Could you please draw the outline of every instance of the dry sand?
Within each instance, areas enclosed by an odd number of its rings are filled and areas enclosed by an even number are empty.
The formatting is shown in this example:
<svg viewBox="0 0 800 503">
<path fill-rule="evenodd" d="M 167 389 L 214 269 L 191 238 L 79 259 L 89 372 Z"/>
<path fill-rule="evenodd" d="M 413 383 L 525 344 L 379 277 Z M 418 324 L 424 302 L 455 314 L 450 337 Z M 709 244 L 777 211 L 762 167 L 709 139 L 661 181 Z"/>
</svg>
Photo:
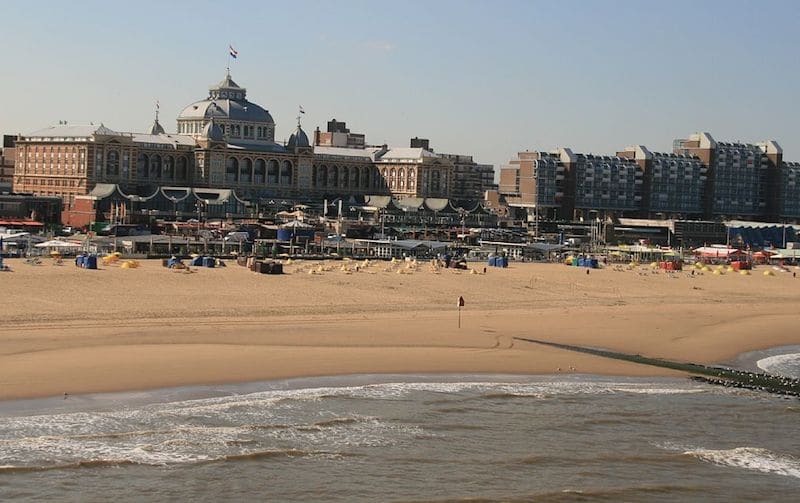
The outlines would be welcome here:
<svg viewBox="0 0 800 503">
<path fill-rule="evenodd" d="M 343 262 L 294 262 L 283 276 L 258 275 L 234 264 L 218 269 L 192 268 L 192 274 L 166 270 L 159 261 L 144 261 L 138 270 L 102 265 L 100 270 L 82 270 L 69 265 L 28 265 L 19 260 L 6 260 L 14 272 L 0 274 L 0 399 L 143 389 L 194 384 L 230 383 L 292 377 L 370 373 L 462 373 L 551 374 L 557 371 L 614 375 L 677 375 L 671 371 L 575 353 L 512 340 L 515 335 L 700 363 L 721 363 L 743 352 L 800 343 L 800 280 L 785 272 L 767 278 L 758 270 L 751 276 L 654 272 L 643 266 L 633 270 L 586 270 L 555 264 L 513 264 L 507 269 L 490 268 L 486 275 L 449 270 L 433 271 L 427 262 L 410 269 L 403 263 L 376 262 L 356 272 L 342 271 Z M 457 328 L 457 296 L 465 297 L 461 329 Z"/>
</svg>

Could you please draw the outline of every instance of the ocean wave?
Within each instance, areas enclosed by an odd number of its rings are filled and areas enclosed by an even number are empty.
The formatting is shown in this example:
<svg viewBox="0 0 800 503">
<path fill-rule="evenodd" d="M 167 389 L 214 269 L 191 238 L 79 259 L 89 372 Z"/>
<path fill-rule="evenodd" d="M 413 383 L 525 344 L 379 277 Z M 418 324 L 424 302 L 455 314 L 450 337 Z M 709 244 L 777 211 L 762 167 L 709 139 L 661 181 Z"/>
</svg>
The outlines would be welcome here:
<svg viewBox="0 0 800 503">
<path fill-rule="evenodd" d="M 15 465 L 0 465 L 0 474 L 5 473 L 13 473 L 36 472 L 59 470 L 64 470 L 86 468 L 117 467 L 136 465 L 141 464 L 127 460 L 84 460 L 71 463 L 35 466 Z"/>
<path fill-rule="evenodd" d="M 373 420 L 376 418 L 366 417 L 346 417 L 338 418 L 339 417 L 330 419 L 316 422 L 313 425 L 321 428 L 332 427 L 354 424 L 366 420 Z"/>
<path fill-rule="evenodd" d="M 785 377 L 800 378 L 800 353 L 791 353 L 787 354 L 776 355 L 761 359 L 757 361 L 757 366 L 761 369 L 770 374 L 777 375 Z"/>
<path fill-rule="evenodd" d="M 0 457 L 9 467 L 49 465 L 53 461 L 59 466 L 69 467 L 74 464 L 104 460 L 156 466 L 202 463 L 242 454 L 242 449 L 249 448 L 255 451 L 271 452 L 282 449 L 296 453 L 302 451 L 340 452 L 352 447 L 386 447 L 423 434 L 421 427 L 381 421 L 371 416 L 346 415 L 290 424 L 258 423 L 233 426 L 179 425 L 154 429 L 56 435 L 20 435 L 0 441 Z"/>
<path fill-rule="evenodd" d="M 192 464 L 204 464 L 222 462 L 231 462 L 248 460 L 310 457 L 330 459 L 340 459 L 357 455 L 352 453 L 331 451 L 318 451 L 289 448 L 290 449 L 280 449 L 260 450 L 235 454 L 229 454 L 198 459 L 191 461 Z M 137 461 L 129 459 L 91 459 L 62 463 L 35 465 L 0 465 L 0 473 L 14 473 L 35 472 L 92 468 L 100 468 L 134 466 L 164 466 L 173 463 Z"/>
<path fill-rule="evenodd" d="M 22 436 L 86 436 L 105 435 L 117 436 L 138 435 L 137 431 L 156 431 L 179 425 L 199 422 L 219 424 L 252 425 L 284 425 L 293 421 L 309 401 L 344 399 L 385 400 L 403 399 L 414 393 L 435 393 L 443 396 L 425 400 L 425 404 L 441 402 L 444 407 L 455 411 L 466 402 L 479 402 L 483 400 L 511 400 L 515 399 L 544 400 L 569 396 L 577 397 L 623 393 L 650 395 L 679 394 L 709 392 L 709 387 L 692 383 L 676 382 L 666 385 L 649 382 L 585 379 L 576 376 L 567 378 L 545 379 L 528 382 L 397 382 L 339 387 L 324 387 L 290 390 L 270 390 L 238 395 L 223 396 L 154 404 L 111 411 L 56 413 L 0 418 L 0 445 L 7 439 L 16 439 Z M 136 431 L 130 431 L 132 425 L 136 425 Z M 283 426 L 268 426 L 275 429 Z"/>
<path fill-rule="evenodd" d="M 319 451 L 310 451 L 299 449 L 274 449 L 270 450 L 256 451 L 239 454 L 231 454 L 223 456 L 219 459 L 209 460 L 208 462 L 256 460 L 261 459 L 288 458 L 311 457 L 333 459 L 358 456 L 356 454 L 343 452 Z"/>
<path fill-rule="evenodd" d="M 779 475 L 800 478 L 800 459 L 787 455 L 778 454 L 766 449 L 751 447 L 739 447 L 731 449 L 716 449 L 694 448 L 683 449 L 683 454 L 719 466 L 726 466 Z M 673 449 L 678 446 L 664 446 Z"/>
</svg>

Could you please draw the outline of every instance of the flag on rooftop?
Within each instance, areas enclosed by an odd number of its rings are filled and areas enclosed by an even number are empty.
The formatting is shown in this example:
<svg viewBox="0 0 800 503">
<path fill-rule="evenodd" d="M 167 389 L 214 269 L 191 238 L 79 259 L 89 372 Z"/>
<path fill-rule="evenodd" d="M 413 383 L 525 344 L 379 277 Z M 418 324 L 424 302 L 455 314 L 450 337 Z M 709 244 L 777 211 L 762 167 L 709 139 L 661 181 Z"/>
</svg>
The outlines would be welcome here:
<svg viewBox="0 0 800 503">
<path fill-rule="evenodd" d="M 238 51 L 235 50 L 232 46 L 233 45 L 229 45 L 229 55 L 235 59 L 238 57 Z"/>
<path fill-rule="evenodd" d="M 302 105 L 299 106 L 299 111 L 301 114 L 305 114 L 305 113 L 304 109 Z"/>
</svg>

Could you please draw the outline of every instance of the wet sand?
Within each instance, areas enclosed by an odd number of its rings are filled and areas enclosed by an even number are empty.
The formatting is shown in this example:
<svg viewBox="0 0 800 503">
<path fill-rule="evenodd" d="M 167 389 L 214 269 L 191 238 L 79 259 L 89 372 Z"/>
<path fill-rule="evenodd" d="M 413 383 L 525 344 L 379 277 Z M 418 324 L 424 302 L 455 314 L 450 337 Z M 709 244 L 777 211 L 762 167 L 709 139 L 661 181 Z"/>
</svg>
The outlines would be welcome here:
<svg viewBox="0 0 800 503">
<path fill-rule="evenodd" d="M 767 278 L 757 269 L 752 276 L 653 272 L 646 266 L 624 271 L 579 269 L 556 264 L 513 264 L 507 269 L 489 268 L 487 275 L 447 270 L 434 271 L 430 265 L 376 262 L 355 272 L 355 262 L 297 262 L 286 266 L 284 276 L 257 275 L 231 263 L 224 269 L 193 268 L 192 274 L 162 269 L 160 261 L 144 261 L 138 270 L 109 266 L 93 271 L 48 264 L 29 266 L 18 260 L 7 260 L 14 272 L 0 274 L 2 321 L 0 328 L 0 400 L 83 393 L 136 390 L 189 385 L 230 383 L 309 376 L 397 373 L 523 374 L 582 373 L 635 376 L 679 375 L 670 371 L 513 341 L 517 336 L 707 364 L 726 362 L 745 352 L 800 343 L 796 307 L 800 298 L 800 280 L 785 272 Z M 456 302 L 459 295 L 466 299 L 459 330 Z"/>
</svg>

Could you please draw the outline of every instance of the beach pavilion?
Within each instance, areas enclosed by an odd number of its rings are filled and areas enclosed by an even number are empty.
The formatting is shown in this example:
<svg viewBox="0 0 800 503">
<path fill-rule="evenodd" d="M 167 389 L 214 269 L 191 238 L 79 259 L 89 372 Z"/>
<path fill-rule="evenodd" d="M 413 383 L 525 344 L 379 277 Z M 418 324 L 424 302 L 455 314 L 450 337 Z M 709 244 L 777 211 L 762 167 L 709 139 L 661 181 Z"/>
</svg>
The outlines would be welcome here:
<svg viewBox="0 0 800 503">
<path fill-rule="evenodd" d="M 449 243 L 439 241 L 419 240 L 381 240 L 360 239 L 354 240 L 358 248 L 362 248 L 366 250 L 366 255 L 382 258 L 402 258 L 406 257 L 427 258 L 431 258 L 440 253 L 446 253 Z"/>
<path fill-rule="evenodd" d="M 693 252 L 698 258 L 719 261 L 725 261 L 742 260 L 746 258 L 747 253 L 738 248 L 734 248 L 723 245 L 719 246 L 705 246 L 694 249 Z"/>
</svg>

